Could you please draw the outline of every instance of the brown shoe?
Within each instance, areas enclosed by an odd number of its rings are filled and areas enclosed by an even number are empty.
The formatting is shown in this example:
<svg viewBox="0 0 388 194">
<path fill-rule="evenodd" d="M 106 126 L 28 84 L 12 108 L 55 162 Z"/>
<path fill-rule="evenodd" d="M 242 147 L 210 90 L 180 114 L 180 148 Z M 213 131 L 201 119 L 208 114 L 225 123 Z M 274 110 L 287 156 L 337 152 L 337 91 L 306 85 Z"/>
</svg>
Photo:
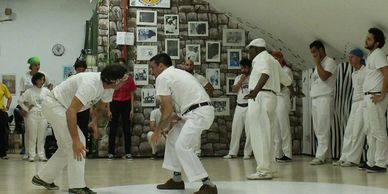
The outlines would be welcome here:
<svg viewBox="0 0 388 194">
<path fill-rule="evenodd" d="M 203 185 L 202 185 L 200 189 L 196 192 L 193 194 L 216 194 L 218 193 L 217 188 L 216 186 L 213 187 L 205 184 Z"/>
<path fill-rule="evenodd" d="M 164 190 L 184 190 L 185 188 L 184 182 L 183 181 L 177 182 L 176 183 L 173 179 L 169 179 L 166 183 L 157 185 L 157 189 Z"/>
</svg>

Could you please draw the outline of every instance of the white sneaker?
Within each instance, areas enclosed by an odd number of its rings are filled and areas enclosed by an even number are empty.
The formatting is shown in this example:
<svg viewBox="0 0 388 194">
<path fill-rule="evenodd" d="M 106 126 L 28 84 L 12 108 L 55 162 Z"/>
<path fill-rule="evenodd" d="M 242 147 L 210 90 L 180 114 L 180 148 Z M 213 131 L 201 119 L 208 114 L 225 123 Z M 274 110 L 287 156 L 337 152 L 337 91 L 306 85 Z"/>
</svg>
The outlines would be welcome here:
<svg viewBox="0 0 388 194">
<path fill-rule="evenodd" d="M 359 166 L 357 164 L 347 161 L 346 161 L 342 163 L 341 166 L 342 167 L 348 167 Z"/>
<path fill-rule="evenodd" d="M 244 155 L 243 158 L 244 160 L 248 160 L 252 158 L 248 155 Z"/>
<path fill-rule="evenodd" d="M 28 159 L 29 162 L 34 162 L 34 158 L 31 157 L 29 158 Z"/>
<path fill-rule="evenodd" d="M 229 155 L 226 155 L 222 158 L 227 159 L 231 159 L 235 157 L 236 156 L 231 155 L 227 154 Z"/>
<path fill-rule="evenodd" d="M 39 161 L 46 162 L 47 160 L 47 158 L 45 157 L 39 157 Z"/>
<path fill-rule="evenodd" d="M 341 165 L 345 162 L 341 160 L 339 160 L 332 163 L 333 166 L 343 166 Z"/>
<path fill-rule="evenodd" d="M 22 160 L 28 160 L 29 157 L 28 154 L 24 154 L 22 157 Z"/>
<path fill-rule="evenodd" d="M 318 158 L 315 158 L 308 163 L 311 165 L 321 165 L 325 163 L 325 161 Z"/>
<path fill-rule="evenodd" d="M 260 172 L 256 172 L 256 173 L 251 174 L 247 176 L 247 179 L 250 180 L 268 180 L 273 178 L 273 176 L 269 173 Z"/>
</svg>

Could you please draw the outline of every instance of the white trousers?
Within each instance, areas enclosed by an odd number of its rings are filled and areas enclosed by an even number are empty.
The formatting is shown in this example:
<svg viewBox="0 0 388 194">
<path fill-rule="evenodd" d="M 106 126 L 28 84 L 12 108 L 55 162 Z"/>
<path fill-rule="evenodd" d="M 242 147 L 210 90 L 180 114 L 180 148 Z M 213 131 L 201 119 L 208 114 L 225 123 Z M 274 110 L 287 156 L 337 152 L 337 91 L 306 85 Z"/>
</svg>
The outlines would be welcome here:
<svg viewBox="0 0 388 194">
<path fill-rule="evenodd" d="M 342 151 L 340 159 L 342 161 L 346 161 L 351 162 L 357 164 L 360 162 L 361 157 L 366 134 L 363 118 L 363 114 L 364 110 L 363 101 L 352 102 L 352 105 L 350 115 L 345 129 L 344 136 Z"/>
<path fill-rule="evenodd" d="M 36 150 L 39 158 L 45 158 L 45 152 L 44 147 L 46 134 L 47 126 L 47 121 L 41 112 L 33 111 L 34 112 L 29 112 L 26 118 L 27 122 L 26 123 L 26 128 L 29 134 L 28 135 L 28 150 L 29 148 L 28 153 L 30 158 L 35 158 L 36 154 Z"/>
<path fill-rule="evenodd" d="M 276 95 L 270 92 L 259 92 L 255 100 L 249 100 L 248 111 L 247 117 L 253 151 L 257 164 L 257 172 L 266 173 L 271 173 L 276 171 L 275 166 L 274 144 L 273 131 L 273 124 L 275 116 L 275 110 L 277 102 Z"/>
<path fill-rule="evenodd" d="M 42 106 L 42 111 L 44 115 L 53 128 L 56 139 L 57 139 L 58 149 L 48 161 L 44 167 L 38 171 L 38 175 L 41 179 L 49 183 L 54 182 L 55 179 L 65 167 L 67 167 L 69 188 L 82 188 L 86 186 L 84 177 L 85 163 L 85 158 L 81 161 L 77 161 L 74 157 L 72 146 L 72 139 L 70 135 L 67 123 L 66 114 L 66 108 L 63 106 L 52 97 L 48 96 L 44 102 Z M 85 138 L 82 132 L 79 127 L 77 127 L 79 136 L 81 141 L 84 146 L 85 144 Z"/>
<path fill-rule="evenodd" d="M 367 165 L 372 166 L 386 167 L 388 142 L 386 127 L 386 121 L 385 114 L 387 102 L 387 97 L 381 102 L 374 104 L 371 99 L 371 95 L 365 95 L 364 98 L 365 105 L 364 118 L 367 135 L 367 142 L 369 147 L 367 153 Z"/>
<path fill-rule="evenodd" d="M 252 148 L 250 140 L 250 136 L 249 129 L 246 124 L 247 122 L 246 115 L 248 108 L 249 107 L 241 107 L 237 105 L 235 111 L 233 119 L 232 126 L 231 140 L 229 150 L 229 155 L 237 155 L 239 150 L 240 144 L 240 138 L 243 130 L 245 126 L 245 130 L 246 138 L 244 149 L 244 156 L 248 156 L 252 155 Z"/>
<path fill-rule="evenodd" d="M 326 159 L 330 144 L 330 132 L 332 113 L 332 104 L 333 100 L 332 96 L 328 95 L 327 96 L 323 96 L 317 97 L 312 99 L 312 109 L 313 127 L 315 135 L 317 138 L 318 144 L 315 157 L 321 160 L 326 160 Z"/>
<path fill-rule="evenodd" d="M 195 146 L 194 144 L 194 148 L 193 148 L 195 153 L 198 155 L 202 154 L 201 153 L 201 134 L 198 138 L 197 136 L 198 141 L 197 139 Z"/>
<path fill-rule="evenodd" d="M 276 158 L 280 158 L 284 155 L 288 157 L 288 158 L 292 158 L 292 141 L 290 125 L 289 115 L 291 107 L 291 103 L 289 94 L 285 93 L 287 94 L 282 94 L 281 96 L 277 96 L 276 116 L 274 124 L 274 132 L 275 154 Z"/>
<path fill-rule="evenodd" d="M 147 134 L 147 138 L 152 150 L 152 154 L 156 154 L 158 150 L 157 148 L 160 146 L 165 146 L 165 137 L 163 136 L 161 136 L 160 140 L 156 143 L 155 144 L 152 140 L 151 142 L 151 138 L 154 133 L 153 131 L 149 131 Z"/>
<path fill-rule="evenodd" d="M 204 106 L 193 110 L 184 115 L 182 120 L 181 120 L 176 124 L 173 127 L 169 132 L 166 139 L 165 155 L 164 157 L 163 168 L 173 171 L 180 172 L 183 170 L 187 176 L 188 180 L 191 182 L 199 180 L 209 176 L 208 175 L 201 162 L 195 153 L 193 148 L 198 140 L 198 136 L 200 136 L 203 129 L 209 129 L 213 122 L 214 118 L 214 108 L 211 106 Z"/>
</svg>

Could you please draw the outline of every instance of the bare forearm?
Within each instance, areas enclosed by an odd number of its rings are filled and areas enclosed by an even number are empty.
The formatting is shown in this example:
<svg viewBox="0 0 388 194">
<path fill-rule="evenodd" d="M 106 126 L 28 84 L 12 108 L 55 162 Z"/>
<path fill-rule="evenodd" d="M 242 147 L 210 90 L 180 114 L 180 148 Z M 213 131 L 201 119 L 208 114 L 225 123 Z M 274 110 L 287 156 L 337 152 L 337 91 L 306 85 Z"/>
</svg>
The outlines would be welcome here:
<svg viewBox="0 0 388 194">
<path fill-rule="evenodd" d="M 78 141 L 80 140 L 77 128 L 77 113 L 74 109 L 68 108 L 66 112 L 66 116 L 68 127 L 69 132 L 71 137 L 73 141 Z"/>
<path fill-rule="evenodd" d="M 326 81 L 331 75 L 331 73 L 324 70 L 321 64 L 318 64 L 316 65 L 318 74 L 321 80 Z"/>
<path fill-rule="evenodd" d="M 269 78 L 270 77 L 266 74 L 262 74 L 259 80 L 254 89 L 254 91 L 259 92 L 263 87 L 266 83 Z"/>
<path fill-rule="evenodd" d="M 382 92 L 381 90 L 381 95 L 385 97 L 388 92 L 388 75 L 386 76 L 384 76 L 383 83 Z"/>
</svg>

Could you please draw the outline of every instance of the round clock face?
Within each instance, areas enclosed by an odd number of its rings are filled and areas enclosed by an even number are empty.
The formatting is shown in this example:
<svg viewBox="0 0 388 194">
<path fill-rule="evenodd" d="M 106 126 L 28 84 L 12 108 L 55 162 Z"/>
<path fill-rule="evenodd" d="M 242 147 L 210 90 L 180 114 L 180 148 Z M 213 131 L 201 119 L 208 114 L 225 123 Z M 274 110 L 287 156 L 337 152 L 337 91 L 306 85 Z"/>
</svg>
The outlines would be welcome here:
<svg viewBox="0 0 388 194">
<path fill-rule="evenodd" d="M 56 44 L 52 47 L 52 51 L 55 56 L 61 56 L 63 55 L 65 51 L 65 47 L 61 44 Z"/>
</svg>

